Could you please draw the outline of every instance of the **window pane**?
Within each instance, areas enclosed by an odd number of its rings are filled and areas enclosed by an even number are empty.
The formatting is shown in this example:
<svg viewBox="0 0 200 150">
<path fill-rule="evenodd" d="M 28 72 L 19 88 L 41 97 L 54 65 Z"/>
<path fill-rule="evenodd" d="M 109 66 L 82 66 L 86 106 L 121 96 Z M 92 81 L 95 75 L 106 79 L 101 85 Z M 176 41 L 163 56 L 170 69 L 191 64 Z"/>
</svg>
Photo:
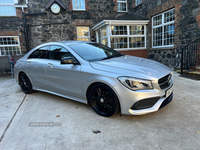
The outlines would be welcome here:
<svg viewBox="0 0 200 150">
<path fill-rule="evenodd" d="M 172 25 L 168 25 L 164 27 L 164 45 L 174 45 L 174 24 L 170 24 Z"/>
<path fill-rule="evenodd" d="M 73 0 L 73 9 L 77 10 L 81 9 L 79 10 L 85 10 L 85 0 Z"/>
<path fill-rule="evenodd" d="M 142 3 L 142 0 L 136 0 L 136 6 L 137 6 Z"/>
<path fill-rule="evenodd" d="M 165 23 L 170 22 L 175 20 L 174 14 L 175 12 L 175 10 L 173 10 L 166 12 L 164 15 L 164 21 Z"/>
<path fill-rule="evenodd" d="M 107 46 L 108 45 L 107 38 L 103 39 L 102 40 L 102 44 Z"/>
<path fill-rule="evenodd" d="M 107 32 L 106 28 L 103 28 L 101 31 L 101 37 L 103 37 L 107 36 Z"/>
<path fill-rule="evenodd" d="M 13 47 L 0 47 L 0 54 L 3 55 L 11 55 L 20 54 L 20 50 L 19 47 L 15 46 L 11 46 Z M 19 52 L 17 51 L 19 48 Z"/>
<path fill-rule="evenodd" d="M 3 3 L 6 4 L 4 3 L 9 4 L 13 4 L 15 2 L 12 0 L 0 0 L 0 3 Z"/>
<path fill-rule="evenodd" d="M 77 27 L 78 36 L 89 36 L 89 27 Z"/>
<path fill-rule="evenodd" d="M 127 35 L 127 26 L 111 26 L 112 35 Z"/>
<path fill-rule="evenodd" d="M 3 55 L 9 55 L 13 54 L 11 55 L 20 54 L 21 52 L 20 47 L 18 41 L 18 37 L 8 37 L 0 36 L 0 45 L 5 47 L 1 47 L 0 50 L 0 54 Z"/>
<path fill-rule="evenodd" d="M 16 16 L 16 11 L 15 7 L 7 5 L 0 5 L 0 16 Z"/>
<path fill-rule="evenodd" d="M 77 40 L 80 41 L 89 41 L 90 40 L 89 33 L 89 27 L 77 27 Z"/>
<path fill-rule="evenodd" d="M 153 32 L 153 46 L 169 46 L 174 45 L 174 23 L 169 24 L 169 22 L 174 22 L 175 18 L 174 14 L 175 12 L 174 8 L 173 10 L 168 11 L 161 14 L 159 16 L 153 17 L 153 25 L 155 26 L 160 25 L 160 27 L 154 27 Z M 162 20 L 162 16 L 164 16 L 163 21 Z M 164 25 L 167 23 L 168 23 L 168 25 Z"/>
<path fill-rule="evenodd" d="M 46 58 L 48 51 L 48 47 L 43 47 L 33 52 L 29 57 L 30 58 L 35 58 L 46 59 Z"/>
<path fill-rule="evenodd" d="M 144 26 L 140 25 L 134 25 L 129 27 L 130 29 L 130 35 L 144 35 Z"/>
<path fill-rule="evenodd" d="M 62 47 L 58 46 L 51 46 L 49 54 L 49 59 L 55 60 L 59 60 L 59 62 L 62 58 L 71 57 L 73 56 L 68 50 Z"/>
<path fill-rule="evenodd" d="M 162 46 L 162 27 L 157 28 L 153 29 L 153 46 Z"/>
<path fill-rule="evenodd" d="M 18 45 L 18 37 L 0 37 L 0 45 Z"/>
<path fill-rule="evenodd" d="M 78 41 L 89 41 L 89 38 L 78 38 Z"/>
<path fill-rule="evenodd" d="M 157 15 L 159 16 L 153 17 L 153 26 L 156 26 L 162 24 L 162 15 Z"/>
<path fill-rule="evenodd" d="M 145 47 L 145 38 L 143 37 L 130 37 L 129 40 L 129 48 L 134 48 Z"/>
<path fill-rule="evenodd" d="M 122 37 L 124 38 L 121 37 L 119 38 L 111 38 L 111 48 L 115 49 L 126 48 L 127 48 L 127 38 L 125 37 L 126 38 Z"/>
<path fill-rule="evenodd" d="M 118 2 L 117 5 L 117 11 L 121 11 L 119 12 L 124 11 L 128 11 L 126 9 L 126 5 L 127 5 L 126 1 L 122 2 Z"/>
<path fill-rule="evenodd" d="M 1 55 L 5 55 L 5 48 L 4 47 L 0 47 L 0 53 Z"/>
<path fill-rule="evenodd" d="M 101 34 L 98 34 L 99 42 L 100 44 L 101 42 Z M 100 29 L 99 32 L 97 33 L 100 33 Z"/>
</svg>

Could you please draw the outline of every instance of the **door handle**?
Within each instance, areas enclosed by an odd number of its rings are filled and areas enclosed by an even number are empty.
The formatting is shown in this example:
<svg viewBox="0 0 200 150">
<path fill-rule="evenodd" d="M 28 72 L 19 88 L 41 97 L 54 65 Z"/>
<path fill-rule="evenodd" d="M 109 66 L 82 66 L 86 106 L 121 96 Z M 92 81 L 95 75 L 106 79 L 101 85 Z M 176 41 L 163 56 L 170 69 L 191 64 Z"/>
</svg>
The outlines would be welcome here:
<svg viewBox="0 0 200 150">
<path fill-rule="evenodd" d="M 48 68 L 53 68 L 55 66 L 53 64 L 49 63 L 48 64 Z"/>
<path fill-rule="evenodd" d="M 28 66 L 32 66 L 31 62 L 28 62 Z"/>
</svg>

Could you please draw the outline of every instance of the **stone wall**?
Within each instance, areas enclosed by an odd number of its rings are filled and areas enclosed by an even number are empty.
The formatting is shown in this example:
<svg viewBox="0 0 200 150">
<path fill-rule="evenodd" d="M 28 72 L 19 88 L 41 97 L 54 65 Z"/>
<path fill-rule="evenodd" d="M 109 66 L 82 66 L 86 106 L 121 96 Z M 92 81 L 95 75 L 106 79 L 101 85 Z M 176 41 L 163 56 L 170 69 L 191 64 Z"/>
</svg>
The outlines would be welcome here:
<svg viewBox="0 0 200 150">
<path fill-rule="evenodd" d="M 101 0 L 97 1 L 93 0 L 86 0 L 86 11 L 76 11 L 72 9 L 72 0 L 62 0 L 63 4 L 68 8 L 66 10 L 62 10 L 60 14 L 56 15 L 52 13 L 49 9 L 45 10 L 45 6 L 50 0 L 29 0 L 29 13 L 43 12 L 47 12 L 47 15 L 37 16 L 30 16 L 27 20 L 30 26 L 29 31 L 29 44 L 31 49 L 38 45 L 43 43 L 55 41 L 70 40 L 77 40 L 77 36 L 76 29 L 77 26 L 88 26 L 91 28 L 96 24 L 103 20 L 112 18 L 121 13 L 117 11 L 117 0 Z M 147 58 L 147 50 L 135 50 L 131 51 L 120 51 L 125 54 L 137 56 Z M 90 38 L 92 41 L 96 41 L 96 34 L 90 29 Z M 133 8 L 133 0 L 128 1 L 128 7 Z"/>
<path fill-rule="evenodd" d="M 159 62 L 171 67 L 175 66 L 176 62 L 175 58 L 176 54 L 176 51 L 173 49 L 165 49 L 161 50 L 149 50 L 148 53 L 148 58 Z"/>
<path fill-rule="evenodd" d="M 132 9 L 133 12 L 147 16 L 150 20 L 148 28 L 148 40 L 147 44 L 148 52 L 148 58 L 156 60 L 165 64 L 169 66 L 173 66 L 176 64 L 173 61 L 175 57 L 176 52 L 182 47 L 188 44 L 198 38 L 200 38 L 200 11 L 199 13 L 200 4 L 199 0 L 143 0 L 142 4 L 141 4 L 137 6 Z M 175 7 L 175 23 L 174 48 L 168 49 L 170 48 L 164 49 L 153 49 L 152 46 L 152 18 L 153 16 L 164 12 L 171 9 Z M 171 57 L 169 57 L 170 55 L 171 53 Z M 135 6 L 135 4 L 132 5 Z"/>
<path fill-rule="evenodd" d="M 126 55 L 130 55 L 139 57 L 146 58 L 148 57 L 148 54 L 147 49 L 143 49 L 145 50 L 138 50 L 124 51 L 120 51 L 118 52 L 122 53 Z"/>
<path fill-rule="evenodd" d="M 91 0 L 86 0 L 86 11 L 78 11 L 72 10 L 72 0 L 62 0 L 63 4 L 68 8 L 66 10 L 62 10 L 60 11 L 62 12 L 57 15 L 53 14 L 50 10 L 50 9 L 45 10 L 45 5 L 51 0 L 29 0 L 28 6 L 29 8 L 29 13 L 43 12 L 47 12 L 47 15 L 36 16 L 32 16 L 27 19 L 29 26 L 30 24 L 29 33 L 29 41 L 30 48 L 33 48 L 38 45 L 43 43 L 52 41 L 69 40 L 77 40 L 77 36 L 76 29 L 77 26 L 89 26 L 90 28 L 101 21 L 105 19 L 112 18 L 118 14 L 120 14 L 118 12 L 114 11 L 115 3 L 116 0 L 101 0 L 97 1 Z M 95 40 L 95 35 L 91 30 L 90 37 L 91 40 Z"/>
</svg>

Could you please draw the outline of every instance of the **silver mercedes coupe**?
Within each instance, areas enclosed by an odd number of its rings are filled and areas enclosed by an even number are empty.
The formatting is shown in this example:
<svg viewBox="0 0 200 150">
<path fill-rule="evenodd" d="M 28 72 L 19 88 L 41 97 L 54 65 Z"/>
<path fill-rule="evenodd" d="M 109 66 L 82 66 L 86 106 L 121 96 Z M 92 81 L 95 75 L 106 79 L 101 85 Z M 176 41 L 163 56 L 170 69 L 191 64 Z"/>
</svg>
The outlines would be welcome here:
<svg viewBox="0 0 200 150">
<path fill-rule="evenodd" d="M 120 110 L 122 114 L 131 115 L 141 115 L 157 111 L 167 105 L 172 100 L 173 94 L 173 76 L 171 68 L 168 67 L 160 63 L 147 59 L 132 56 L 124 55 L 104 45 L 93 42 L 71 41 L 63 41 L 59 42 L 53 42 L 40 45 L 29 52 L 16 63 L 14 67 L 14 72 L 17 83 L 21 86 L 22 91 L 27 94 L 31 93 L 34 90 L 46 92 L 74 100 L 80 102 L 91 105 L 95 112 L 101 116 L 110 117 Z"/>
</svg>

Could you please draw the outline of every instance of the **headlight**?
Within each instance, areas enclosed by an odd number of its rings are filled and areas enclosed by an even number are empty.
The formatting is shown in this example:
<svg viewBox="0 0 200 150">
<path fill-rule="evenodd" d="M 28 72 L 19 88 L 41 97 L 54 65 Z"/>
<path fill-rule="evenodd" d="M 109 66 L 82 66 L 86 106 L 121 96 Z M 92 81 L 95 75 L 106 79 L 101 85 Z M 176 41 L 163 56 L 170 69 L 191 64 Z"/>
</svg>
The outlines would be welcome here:
<svg viewBox="0 0 200 150">
<path fill-rule="evenodd" d="M 151 81 L 134 78 L 128 77 L 118 77 L 118 80 L 125 86 L 130 89 L 135 91 L 136 90 L 152 89 L 153 89 L 153 86 Z"/>
</svg>

